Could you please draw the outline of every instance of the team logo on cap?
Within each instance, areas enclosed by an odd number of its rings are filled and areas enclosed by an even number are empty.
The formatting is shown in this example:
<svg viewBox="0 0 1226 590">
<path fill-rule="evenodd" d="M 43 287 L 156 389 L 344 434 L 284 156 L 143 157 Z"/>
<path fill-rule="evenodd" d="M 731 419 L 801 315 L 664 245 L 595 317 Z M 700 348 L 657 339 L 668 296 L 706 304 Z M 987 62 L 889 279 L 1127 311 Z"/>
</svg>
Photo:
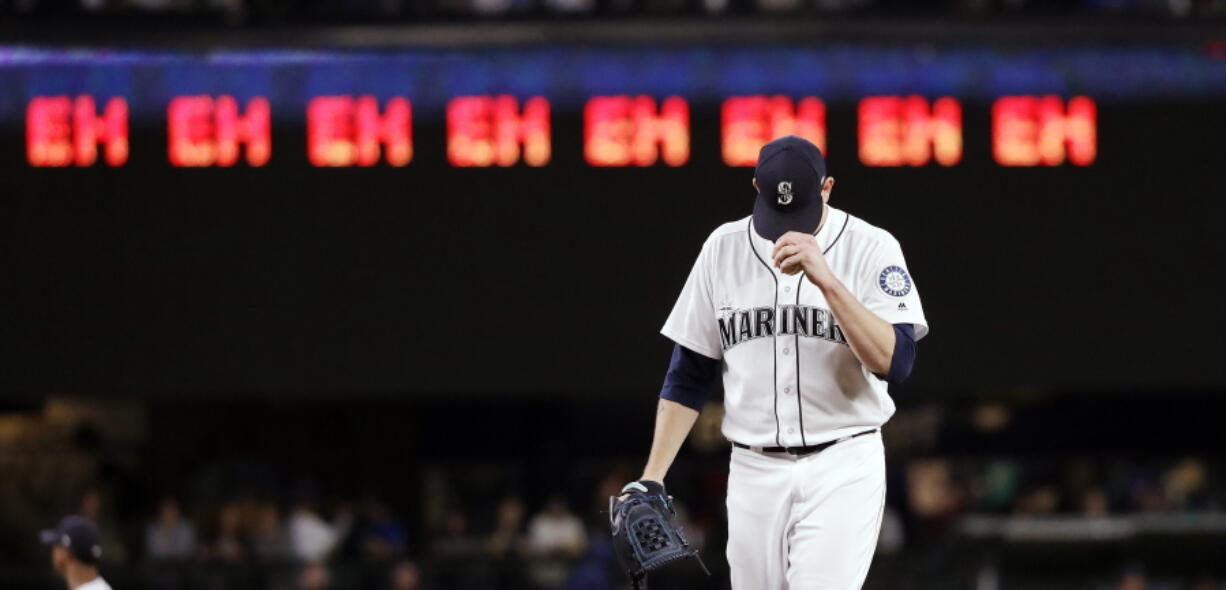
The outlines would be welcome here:
<svg viewBox="0 0 1226 590">
<path fill-rule="evenodd" d="M 888 266 L 879 274 L 878 284 L 882 291 L 888 295 L 895 297 L 904 297 L 912 290 L 912 282 L 908 273 L 904 268 L 897 266 Z"/>
<path fill-rule="evenodd" d="M 777 186 L 777 191 L 778 195 L 777 202 L 782 205 L 788 205 L 793 201 L 792 184 L 790 181 L 780 181 Z"/>
</svg>

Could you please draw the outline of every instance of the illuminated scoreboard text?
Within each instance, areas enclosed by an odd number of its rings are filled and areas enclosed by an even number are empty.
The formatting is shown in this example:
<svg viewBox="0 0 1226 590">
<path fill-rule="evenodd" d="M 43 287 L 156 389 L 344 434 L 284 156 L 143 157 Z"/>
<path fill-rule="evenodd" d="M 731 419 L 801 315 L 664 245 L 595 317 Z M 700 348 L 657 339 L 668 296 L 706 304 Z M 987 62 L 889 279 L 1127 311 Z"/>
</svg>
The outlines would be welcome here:
<svg viewBox="0 0 1226 590">
<path fill-rule="evenodd" d="M 692 155 L 690 103 L 680 96 L 614 95 L 589 97 L 583 107 L 583 157 L 593 167 L 686 166 Z M 329 95 L 310 98 L 305 109 L 307 162 L 317 167 L 407 166 L 415 154 L 413 108 L 409 97 L 378 98 L 368 95 Z M 451 98 L 446 105 L 446 159 L 454 167 L 547 166 L 552 158 L 553 143 L 550 101 L 545 96 L 474 95 Z M 870 167 L 955 166 L 964 158 L 963 109 L 956 97 L 890 96 L 862 97 L 856 111 L 857 158 Z M 272 109 L 268 99 L 256 96 L 243 103 L 228 95 L 173 96 L 166 108 L 168 162 L 175 167 L 265 167 L 273 156 Z M 1096 104 L 1089 97 L 1025 96 L 998 97 L 991 107 L 992 158 L 1001 166 L 1089 166 L 1098 157 Z M 29 165 L 40 167 L 123 166 L 128 160 L 128 106 L 124 97 L 34 96 L 26 106 L 26 152 Z M 752 167 L 763 144 L 791 133 L 809 139 L 826 153 L 828 142 L 827 107 L 819 96 L 752 95 L 725 98 L 720 109 L 720 152 L 725 165 Z"/>
<path fill-rule="evenodd" d="M 308 159 L 312 165 L 322 167 L 374 166 L 382 159 L 390 166 L 398 167 L 407 165 L 413 157 L 411 104 L 407 99 L 398 97 L 388 101 L 382 111 L 374 96 L 324 96 L 313 98 L 307 105 L 307 124 Z"/>
<path fill-rule="evenodd" d="M 105 163 L 110 166 L 122 166 L 128 159 L 128 116 L 126 100 L 119 98 L 108 99 L 101 116 L 97 111 L 94 99 L 88 95 L 71 98 L 65 96 L 35 97 L 28 103 L 26 117 L 27 157 L 30 165 L 43 167 L 90 166 L 97 161 L 98 147 L 101 143 Z"/>
<path fill-rule="evenodd" d="M 589 99 L 584 110 L 584 150 L 586 161 L 593 166 L 650 166 L 661 160 L 668 166 L 683 166 L 690 157 L 689 104 L 680 97 L 668 97 L 657 107 L 656 101 L 648 96 L 600 96 Z"/>
<path fill-rule="evenodd" d="M 1085 97 L 1075 97 L 1066 103 L 1057 97 L 1016 96 L 1001 98 L 995 102 L 992 113 L 993 127 L 993 152 L 997 163 L 1007 166 L 1054 166 L 1063 163 L 1066 158 L 1074 165 L 1085 166 L 1094 162 L 1097 153 L 1096 122 L 1096 107 L 1093 101 Z"/>
<path fill-rule="evenodd" d="M 233 166 L 238 162 L 241 148 L 245 149 L 245 158 L 248 165 L 256 167 L 265 165 L 271 157 L 271 112 L 268 101 L 263 98 L 254 98 L 247 103 L 245 111 L 240 111 L 236 99 L 226 95 L 217 97 L 201 96 L 174 97 L 168 108 L 168 154 L 171 165 L 185 167 Z"/>
<path fill-rule="evenodd" d="M 772 139 L 790 134 L 802 137 L 814 143 L 823 153 L 827 154 L 826 135 L 826 105 L 817 97 L 806 97 L 794 102 L 789 96 L 745 96 L 728 98 L 723 104 L 721 115 L 722 137 L 721 147 L 724 162 L 730 166 L 755 166 L 759 150 Z"/>
<path fill-rule="evenodd" d="M 957 100 L 947 97 L 938 98 L 930 105 L 927 99 L 916 96 L 879 96 L 865 98 L 860 102 L 858 112 L 859 158 L 867 166 L 922 166 L 934 161 L 942 166 L 953 166 L 962 159 L 962 122 L 961 107 Z"/>
<path fill-rule="evenodd" d="M 516 98 L 506 95 L 494 96 L 467 96 L 452 99 L 447 106 L 447 158 L 452 165 L 462 167 L 512 166 L 521 161 L 530 166 L 537 167 L 546 165 L 551 157 L 550 105 L 544 97 L 534 97 L 526 100 L 521 111 Z"/>
</svg>

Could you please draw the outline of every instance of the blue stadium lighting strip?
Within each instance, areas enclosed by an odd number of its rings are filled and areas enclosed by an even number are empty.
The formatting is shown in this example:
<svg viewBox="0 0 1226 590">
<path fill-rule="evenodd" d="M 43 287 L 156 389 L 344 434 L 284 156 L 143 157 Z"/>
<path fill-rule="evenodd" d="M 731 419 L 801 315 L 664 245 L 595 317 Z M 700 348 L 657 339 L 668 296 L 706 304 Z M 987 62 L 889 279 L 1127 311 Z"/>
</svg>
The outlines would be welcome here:
<svg viewBox="0 0 1226 590">
<path fill-rule="evenodd" d="M 64 49 L 0 46 L 0 126 L 21 125 L 25 106 L 33 96 L 90 94 L 101 100 L 113 96 L 126 97 L 134 122 L 161 121 L 171 96 L 197 94 L 229 94 L 242 101 L 260 95 L 271 101 L 274 119 L 299 121 L 310 97 L 334 94 L 373 94 L 381 100 L 400 95 L 412 99 L 414 111 L 428 117 L 440 116 L 447 101 L 456 96 L 505 93 L 523 97 L 546 96 L 556 110 L 578 110 L 590 96 L 620 94 L 679 95 L 697 105 L 715 104 L 730 96 L 770 93 L 820 97 L 829 103 L 883 94 L 914 94 L 986 101 L 1010 94 L 1088 95 L 1098 101 L 1203 100 L 1226 98 L 1226 60 L 1195 48 L 1110 48 L 1013 51 L 989 48 L 950 48 L 838 46 L 750 48 L 634 48 L 555 47 L 482 50 L 413 50 L 342 52 L 271 50 L 222 51 L 206 53 Z"/>
</svg>

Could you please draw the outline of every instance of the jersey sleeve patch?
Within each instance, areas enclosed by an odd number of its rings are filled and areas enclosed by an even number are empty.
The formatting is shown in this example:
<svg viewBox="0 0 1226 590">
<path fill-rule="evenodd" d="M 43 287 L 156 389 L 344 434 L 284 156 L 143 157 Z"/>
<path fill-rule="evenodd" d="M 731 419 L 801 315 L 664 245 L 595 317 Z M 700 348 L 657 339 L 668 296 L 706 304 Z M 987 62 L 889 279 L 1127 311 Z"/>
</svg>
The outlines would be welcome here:
<svg viewBox="0 0 1226 590">
<path fill-rule="evenodd" d="M 906 269 L 896 265 L 886 266 L 880 273 L 877 282 L 879 288 L 887 295 L 898 298 L 904 297 L 910 293 L 912 289 L 912 281 Z"/>
</svg>

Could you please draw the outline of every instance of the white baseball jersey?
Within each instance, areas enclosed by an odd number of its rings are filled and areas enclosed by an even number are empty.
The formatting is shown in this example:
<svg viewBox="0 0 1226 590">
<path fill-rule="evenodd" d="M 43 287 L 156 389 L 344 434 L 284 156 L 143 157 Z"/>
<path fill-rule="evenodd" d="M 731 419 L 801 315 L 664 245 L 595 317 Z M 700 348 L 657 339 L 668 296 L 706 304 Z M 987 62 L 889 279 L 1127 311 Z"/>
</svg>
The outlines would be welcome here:
<svg viewBox="0 0 1226 590">
<path fill-rule="evenodd" d="M 77 587 L 73 590 L 112 590 L 110 585 L 101 577 L 98 577 Z"/>
<path fill-rule="evenodd" d="M 780 273 L 771 263 L 774 244 L 753 231 L 751 216 L 719 226 L 706 241 L 679 297 L 661 332 L 675 342 L 705 356 L 722 360 L 726 410 L 722 430 L 728 440 L 752 446 L 810 446 L 883 425 L 895 411 L 885 380 L 869 372 L 851 350 L 821 291 L 800 273 L 791 276 Z M 887 232 L 831 206 L 816 239 L 837 279 L 868 309 L 891 324 L 914 324 L 917 340 L 927 334 L 928 328 L 914 281 L 910 276 L 898 241 Z"/>
</svg>

